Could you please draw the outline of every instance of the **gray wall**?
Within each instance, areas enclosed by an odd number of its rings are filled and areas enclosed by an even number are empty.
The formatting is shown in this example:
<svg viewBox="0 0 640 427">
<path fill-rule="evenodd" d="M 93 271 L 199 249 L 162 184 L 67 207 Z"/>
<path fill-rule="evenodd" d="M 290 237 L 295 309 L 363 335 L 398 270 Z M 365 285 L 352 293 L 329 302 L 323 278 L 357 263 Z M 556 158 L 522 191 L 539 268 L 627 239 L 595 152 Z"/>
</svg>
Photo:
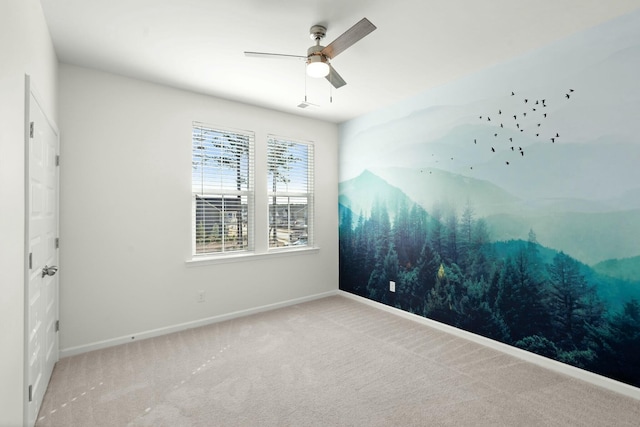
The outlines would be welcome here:
<svg viewBox="0 0 640 427">
<path fill-rule="evenodd" d="M 61 187 L 61 255 L 60 347 L 62 356 L 157 333 L 209 319 L 337 291 L 337 125 L 214 98 L 61 63 L 60 71 Z M 316 142 L 316 243 L 320 250 L 286 256 L 269 256 L 228 263 L 188 265 L 191 253 L 191 125 L 193 120 L 221 126 L 256 131 L 256 158 L 265 158 L 267 132 Z M 266 195 L 256 198 L 256 206 L 265 208 L 265 215 L 257 217 L 256 234 L 267 233 L 266 199 Z M 262 162 L 256 162 L 256 188 L 266 188 L 266 171 Z M 206 302 L 197 304 L 195 295 L 201 290 L 206 292 Z"/>
</svg>

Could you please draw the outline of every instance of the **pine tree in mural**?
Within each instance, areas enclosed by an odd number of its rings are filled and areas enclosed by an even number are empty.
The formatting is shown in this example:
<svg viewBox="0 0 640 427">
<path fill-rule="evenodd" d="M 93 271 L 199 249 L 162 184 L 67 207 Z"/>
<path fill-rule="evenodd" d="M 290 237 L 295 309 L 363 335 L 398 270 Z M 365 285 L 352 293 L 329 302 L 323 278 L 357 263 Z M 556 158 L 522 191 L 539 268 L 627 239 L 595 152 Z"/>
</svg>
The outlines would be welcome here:
<svg viewBox="0 0 640 427">
<path fill-rule="evenodd" d="M 373 244 L 375 264 L 368 279 L 367 288 L 368 295 L 376 301 L 385 302 L 389 299 L 387 295 L 389 281 L 385 261 L 391 248 L 390 239 L 391 226 L 386 206 L 380 203 L 376 203 L 372 209 L 371 217 L 369 221 L 370 227 L 372 234 L 372 241 L 369 242 Z"/>
<path fill-rule="evenodd" d="M 515 255 L 506 261 L 501 277 L 498 294 L 496 300 L 496 306 L 501 316 L 509 327 L 511 340 L 516 341 L 528 336 L 540 334 L 548 329 L 549 321 L 544 302 L 544 284 L 536 273 L 526 250 L 522 247 Z"/>
<path fill-rule="evenodd" d="M 640 304 L 637 300 L 633 299 L 625 304 L 621 312 L 615 314 L 608 323 L 598 329 L 596 336 L 598 341 L 598 359 L 602 367 L 606 369 L 605 374 L 613 378 L 630 383 L 637 382 L 640 377 L 640 358 L 636 357 L 640 345 Z"/>
<path fill-rule="evenodd" d="M 460 219 L 458 245 L 460 253 L 460 264 L 462 269 L 468 272 L 472 262 L 471 258 L 473 247 L 472 248 L 474 223 L 474 211 L 469 201 L 467 203 Z"/>
<path fill-rule="evenodd" d="M 339 276 L 341 288 L 351 291 L 357 290 L 355 286 L 357 277 L 354 270 L 356 252 L 355 251 L 355 233 L 353 229 L 353 213 L 349 208 L 343 208 L 340 219 L 339 232 L 340 237 L 339 242 Z"/>
<path fill-rule="evenodd" d="M 444 265 L 440 264 L 437 273 L 435 285 L 428 293 L 424 312 L 426 316 L 435 320 L 441 321 L 446 323 L 452 320 L 451 312 L 452 306 L 450 296 L 447 291 L 446 275 Z"/>
<path fill-rule="evenodd" d="M 396 216 L 394 221 L 393 232 L 393 241 L 398 257 L 399 264 L 407 268 L 410 268 L 415 259 L 412 259 L 412 232 L 410 216 L 408 208 L 406 204 L 402 203 Z"/>
<path fill-rule="evenodd" d="M 444 229 L 444 241 L 443 254 L 442 254 L 449 264 L 458 264 L 459 260 L 458 258 L 459 254 L 458 237 L 458 220 L 454 209 L 449 209 L 446 216 L 445 221 L 446 225 Z"/>
<path fill-rule="evenodd" d="M 491 299 L 488 292 L 490 285 L 483 280 L 476 282 L 469 280 L 465 280 L 464 287 L 466 291 L 461 301 L 461 315 L 457 326 L 462 329 L 477 333 L 490 338 L 502 341 L 507 341 L 509 333 L 508 327 L 498 312 L 493 310 L 491 304 Z"/>
<path fill-rule="evenodd" d="M 554 258 L 552 264 L 548 266 L 550 287 L 548 308 L 551 319 L 551 328 L 547 335 L 559 348 L 558 359 L 576 366 L 584 367 L 592 363 L 595 356 L 590 345 L 589 331 L 598 327 L 602 320 L 603 310 L 594 287 L 589 285 L 580 271 L 578 263 L 573 259 L 560 251 Z"/>
</svg>

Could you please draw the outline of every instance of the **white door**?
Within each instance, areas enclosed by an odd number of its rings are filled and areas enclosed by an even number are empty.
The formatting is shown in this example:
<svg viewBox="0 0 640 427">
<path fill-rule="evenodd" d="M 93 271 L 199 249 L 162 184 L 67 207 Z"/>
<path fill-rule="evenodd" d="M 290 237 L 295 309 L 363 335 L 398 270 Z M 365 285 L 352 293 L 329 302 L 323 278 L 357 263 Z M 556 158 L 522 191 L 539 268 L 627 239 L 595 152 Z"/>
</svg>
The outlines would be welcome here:
<svg viewBox="0 0 640 427">
<path fill-rule="evenodd" d="M 56 273 L 58 264 L 58 137 L 55 125 L 48 120 L 32 91 L 28 77 L 26 79 L 26 102 L 28 102 L 28 117 L 26 121 L 27 166 L 26 205 L 26 294 L 25 315 L 27 348 L 25 353 L 26 407 L 27 426 L 34 426 L 54 365 L 58 359 L 57 321 L 58 317 L 58 277 Z"/>
</svg>

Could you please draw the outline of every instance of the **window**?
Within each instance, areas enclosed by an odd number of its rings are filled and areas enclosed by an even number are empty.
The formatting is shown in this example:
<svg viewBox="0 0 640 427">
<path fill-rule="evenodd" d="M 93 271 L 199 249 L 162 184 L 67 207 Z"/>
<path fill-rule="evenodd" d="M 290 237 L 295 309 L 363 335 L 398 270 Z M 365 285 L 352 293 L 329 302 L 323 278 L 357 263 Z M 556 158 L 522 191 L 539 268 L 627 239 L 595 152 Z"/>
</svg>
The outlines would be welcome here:
<svg viewBox="0 0 640 427">
<path fill-rule="evenodd" d="M 254 165 L 254 134 L 249 132 L 217 128 L 194 122 L 192 128 L 192 190 L 193 212 L 193 255 L 200 255 L 244 251 L 253 250 L 253 223 L 254 185 L 253 181 Z"/>
<path fill-rule="evenodd" d="M 306 142 L 289 140 L 269 135 L 267 143 L 267 156 L 269 215 L 268 239 L 270 248 L 289 246 L 306 246 L 312 244 L 313 206 L 313 144 Z"/>
</svg>

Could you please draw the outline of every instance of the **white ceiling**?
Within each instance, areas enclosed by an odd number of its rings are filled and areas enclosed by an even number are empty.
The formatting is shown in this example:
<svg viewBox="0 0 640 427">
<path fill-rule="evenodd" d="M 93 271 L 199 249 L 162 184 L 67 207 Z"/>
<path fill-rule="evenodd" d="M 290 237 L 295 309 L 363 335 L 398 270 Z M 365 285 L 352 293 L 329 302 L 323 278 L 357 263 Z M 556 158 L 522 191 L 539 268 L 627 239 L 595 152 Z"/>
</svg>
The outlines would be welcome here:
<svg viewBox="0 0 640 427">
<path fill-rule="evenodd" d="M 639 0 L 266 0 L 41 0 L 58 57 L 61 62 L 88 67 L 215 96 L 339 123 L 507 59 L 639 8 Z M 347 86 L 331 91 L 327 80 L 305 79 L 304 62 L 244 57 L 244 50 L 303 55 L 313 43 L 308 35 L 312 24 L 323 24 L 328 28 L 324 46 L 365 16 L 373 22 L 378 29 L 332 60 L 332 64 L 347 82 Z M 303 109 L 297 107 L 307 91 L 309 101 L 320 105 Z"/>
</svg>

